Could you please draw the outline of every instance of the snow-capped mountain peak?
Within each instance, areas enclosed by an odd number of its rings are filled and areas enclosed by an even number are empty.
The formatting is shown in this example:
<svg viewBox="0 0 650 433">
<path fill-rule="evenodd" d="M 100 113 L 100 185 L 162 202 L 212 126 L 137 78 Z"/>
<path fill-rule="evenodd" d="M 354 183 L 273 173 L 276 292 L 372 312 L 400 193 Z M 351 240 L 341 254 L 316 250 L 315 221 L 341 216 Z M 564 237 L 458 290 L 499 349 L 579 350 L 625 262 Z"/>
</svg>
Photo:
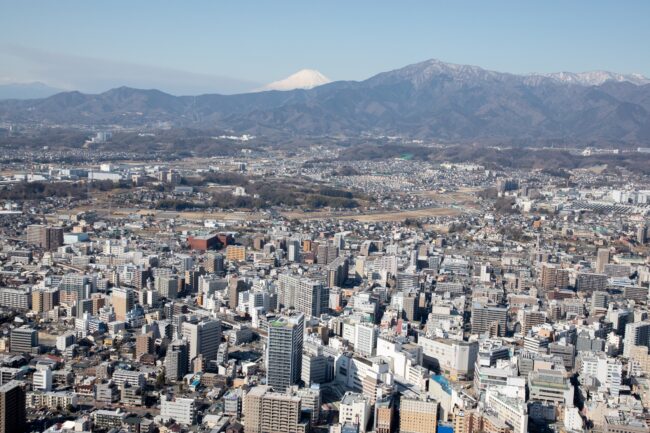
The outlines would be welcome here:
<svg viewBox="0 0 650 433">
<path fill-rule="evenodd" d="M 562 72 L 546 74 L 540 74 L 546 77 L 564 83 L 577 84 L 589 86 L 598 86 L 610 81 L 619 82 L 628 82 L 637 85 L 641 85 L 650 84 L 650 79 L 647 78 L 640 74 L 622 74 L 605 71 L 591 71 L 587 72 L 576 73 L 568 72 Z"/>
<path fill-rule="evenodd" d="M 571 72 L 543 73 L 536 73 L 521 75 L 492 71 L 476 66 L 447 63 L 434 59 L 414 64 L 395 70 L 378 74 L 367 81 L 377 84 L 398 80 L 406 80 L 412 83 L 416 88 L 423 85 L 428 85 L 434 77 L 444 76 L 457 82 L 514 81 L 518 80 L 529 85 L 538 85 L 549 80 L 569 85 L 592 86 L 599 86 L 607 82 L 626 82 L 636 85 L 643 85 L 650 84 L 650 79 L 640 74 L 623 74 L 605 71 L 595 71 L 575 73 Z"/>
<path fill-rule="evenodd" d="M 263 90 L 278 90 L 282 91 L 298 89 L 309 89 L 332 82 L 331 80 L 317 70 L 309 69 L 303 69 L 284 79 L 270 83 L 263 88 Z"/>
</svg>

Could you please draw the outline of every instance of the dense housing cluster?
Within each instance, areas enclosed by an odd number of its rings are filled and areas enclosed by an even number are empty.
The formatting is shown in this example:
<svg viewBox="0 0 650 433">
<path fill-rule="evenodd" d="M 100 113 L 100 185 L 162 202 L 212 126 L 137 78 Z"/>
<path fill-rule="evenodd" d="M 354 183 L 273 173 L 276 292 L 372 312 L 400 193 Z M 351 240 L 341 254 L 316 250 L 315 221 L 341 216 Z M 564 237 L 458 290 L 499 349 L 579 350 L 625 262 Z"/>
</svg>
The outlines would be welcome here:
<svg viewBox="0 0 650 433">
<path fill-rule="evenodd" d="M 235 158 L 184 159 L 170 162 L 132 161 L 116 164 L 66 163 L 7 169 L 2 173 L 0 263 L 0 432 L 258 432 L 494 433 L 559 432 L 648 433 L 647 408 L 650 403 L 650 322 L 647 310 L 650 278 L 647 215 L 650 204 L 650 183 L 645 177 L 599 168 L 552 171 L 503 169 L 471 163 L 438 163 L 400 158 L 381 161 L 339 161 L 336 149 L 316 147 L 275 159 L 273 151 L 250 150 Z M 48 196 L 38 185 L 65 184 L 71 193 Z M 304 198 L 285 204 L 283 184 Z M 160 206 L 170 200 L 187 204 L 181 208 Z M 223 204 L 226 197 L 238 198 L 237 206 Z M 314 206 L 329 197 L 342 200 Z M 314 149 L 329 158 L 314 159 Z"/>
</svg>

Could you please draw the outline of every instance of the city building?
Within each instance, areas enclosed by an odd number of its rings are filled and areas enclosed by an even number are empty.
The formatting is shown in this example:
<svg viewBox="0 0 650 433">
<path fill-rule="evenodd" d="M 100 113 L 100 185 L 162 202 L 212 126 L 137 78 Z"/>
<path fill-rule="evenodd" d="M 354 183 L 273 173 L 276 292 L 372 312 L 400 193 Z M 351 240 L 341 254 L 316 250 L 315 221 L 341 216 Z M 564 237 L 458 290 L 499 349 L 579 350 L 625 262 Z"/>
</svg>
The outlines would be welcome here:
<svg viewBox="0 0 650 433">
<path fill-rule="evenodd" d="M 297 384 L 301 377 L 304 324 L 304 314 L 300 313 L 293 316 L 284 316 L 276 318 L 268 324 L 268 339 L 266 353 L 267 384 L 274 389 L 283 390 L 292 385 Z"/>
<path fill-rule="evenodd" d="M 301 401 L 300 397 L 277 392 L 273 392 L 271 388 L 267 386 L 257 386 L 250 389 L 245 397 L 244 409 L 245 429 L 246 433 L 302 433 L 308 431 L 308 423 L 301 421 Z"/>
<path fill-rule="evenodd" d="M 216 320 L 207 320 L 197 323 L 184 322 L 182 325 L 182 334 L 188 343 L 188 353 L 190 366 L 200 356 L 205 364 L 213 360 L 216 360 L 222 337 L 221 321 Z"/>
<path fill-rule="evenodd" d="M 135 295 L 133 290 L 129 288 L 125 287 L 117 287 L 112 289 L 111 296 L 111 304 L 114 310 L 116 320 L 122 321 L 126 320 L 127 313 L 132 310 L 135 304 Z"/>
<path fill-rule="evenodd" d="M 160 416 L 164 421 L 173 420 L 184 425 L 191 425 L 195 423 L 196 415 L 195 400 L 192 398 L 180 398 L 167 395 L 163 395 L 160 399 Z"/>
<path fill-rule="evenodd" d="M 32 328 L 25 326 L 14 329 L 11 332 L 11 351 L 17 353 L 31 353 L 39 348 L 39 344 L 38 331 Z"/>
<path fill-rule="evenodd" d="M 26 423 L 26 394 L 22 384 L 17 381 L 11 381 L 0 386 L 0 433 L 13 433 L 25 431 Z"/>
<path fill-rule="evenodd" d="M 400 399 L 399 418 L 399 431 L 403 433 L 437 433 L 438 402 L 434 400 L 411 398 L 402 396 Z"/>
</svg>

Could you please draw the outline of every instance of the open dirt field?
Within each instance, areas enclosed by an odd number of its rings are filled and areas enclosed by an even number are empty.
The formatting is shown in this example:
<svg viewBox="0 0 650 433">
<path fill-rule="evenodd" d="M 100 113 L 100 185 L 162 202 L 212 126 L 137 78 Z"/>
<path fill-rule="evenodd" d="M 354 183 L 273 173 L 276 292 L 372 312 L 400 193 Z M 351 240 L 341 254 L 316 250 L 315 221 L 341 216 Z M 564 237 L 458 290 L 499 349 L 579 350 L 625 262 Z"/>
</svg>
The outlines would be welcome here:
<svg viewBox="0 0 650 433">
<path fill-rule="evenodd" d="M 268 218 L 268 216 L 261 213 L 241 211 L 235 212 L 182 212 L 162 210 L 141 209 L 129 208 L 92 208 L 89 206 L 82 206 L 72 209 L 59 212 L 61 214 L 68 214 L 91 210 L 95 211 L 100 215 L 110 215 L 114 217 L 125 217 L 131 214 L 146 215 L 150 215 L 160 219 L 169 219 L 206 220 L 212 219 L 217 220 L 250 221 Z"/>
<path fill-rule="evenodd" d="M 469 207 L 473 207 L 476 200 L 475 193 L 480 190 L 476 188 L 459 188 L 459 190 L 451 192 L 427 191 L 423 191 L 416 194 L 442 203 L 467 206 Z"/>
<path fill-rule="evenodd" d="M 286 212 L 282 213 L 283 216 L 290 219 L 295 218 L 301 220 L 329 219 L 327 218 L 355 220 L 362 222 L 380 222 L 401 221 L 410 218 L 421 218 L 439 216 L 451 216 L 458 215 L 462 212 L 460 209 L 448 208 L 425 208 L 423 209 L 396 211 L 389 211 L 366 213 L 356 214 L 358 213 L 341 213 L 319 212 L 311 212 L 307 213 L 301 212 Z"/>
</svg>

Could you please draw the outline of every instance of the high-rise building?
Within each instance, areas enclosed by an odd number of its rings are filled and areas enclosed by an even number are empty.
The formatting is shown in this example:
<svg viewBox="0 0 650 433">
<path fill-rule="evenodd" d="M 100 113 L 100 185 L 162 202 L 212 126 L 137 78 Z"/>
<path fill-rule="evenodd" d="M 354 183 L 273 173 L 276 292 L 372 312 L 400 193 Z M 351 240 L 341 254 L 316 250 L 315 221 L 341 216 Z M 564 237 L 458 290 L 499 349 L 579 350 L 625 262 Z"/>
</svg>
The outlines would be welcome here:
<svg viewBox="0 0 650 433">
<path fill-rule="evenodd" d="M 636 238 L 637 236 L 637 242 L 642 245 L 646 243 L 647 239 L 647 235 L 648 229 L 646 225 L 642 224 L 637 227 L 637 233 Z"/>
<path fill-rule="evenodd" d="M 347 257 L 338 257 L 327 265 L 327 285 L 330 287 L 336 286 L 340 287 L 343 286 L 348 278 L 349 270 L 349 262 Z"/>
<path fill-rule="evenodd" d="M 132 280 L 132 285 L 137 289 L 141 290 L 146 286 L 147 282 L 151 275 L 150 271 L 148 269 L 138 268 L 133 271 Z"/>
<path fill-rule="evenodd" d="M 196 323 L 184 322 L 182 325 L 182 333 L 189 344 L 189 363 L 192 364 L 197 357 L 201 356 L 205 364 L 217 358 L 218 351 L 222 336 L 221 322 L 217 320 L 207 320 L 202 322 Z"/>
<path fill-rule="evenodd" d="M 246 260 L 246 246 L 230 245 L 226 249 L 226 260 L 233 262 L 242 262 Z"/>
<path fill-rule="evenodd" d="M 26 227 L 26 242 L 31 245 L 41 246 L 42 238 L 42 233 L 45 226 L 43 225 L 33 224 Z"/>
<path fill-rule="evenodd" d="M 224 261 L 224 255 L 217 253 L 207 253 L 205 261 L 205 270 L 210 273 L 215 273 L 221 275 L 225 272 Z"/>
<path fill-rule="evenodd" d="M 346 232 L 339 232 L 334 235 L 333 245 L 340 251 L 344 249 L 345 247 L 345 238 L 348 233 Z"/>
<path fill-rule="evenodd" d="M 377 344 L 378 329 L 375 325 L 366 323 L 358 323 L 355 325 L 354 340 L 354 348 L 356 352 L 365 357 L 369 357 L 374 355 Z"/>
<path fill-rule="evenodd" d="M 408 293 L 404 293 L 402 300 L 402 308 L 403 314 L 405 319 L 409 321 L 416 321 L 420 319 L 419 308 L 419 293 L 410 292 Z"/>
<path fill-rule="evenodd" d="M 203 269 L 199 270 L 186 270 L 184 277 L 184 284 L 185 292 L 195 294 L 198 292 L 199 284 L 199 279 L 204 273 Z"/>
<path fill-rule="evenodd" d="M 72 305 L 77 301 L 90 298 L 93 289 L 93 285 L 90 276 L 71 273 L 63 276 L 59 285 L 60 297 L 60 302 L 68 305 Z"/>
<path fill-rule="evenodd" d="M 32 295 L 30 292 L 31 287 L 19 288 L 2 287 L 0 290 L 0 306 L 3 307 L 16 310 L 29 310 L 32 299 Z"/>
<path fill-rule="evenodd" d="M 180 290 L 180 286 L 178 276 L 174 275 L 160 275 L 155 278 L 155 287 L 162 297 L 169 299 L 176 299 Z"/>
<path fill-rule="evenodd" d="M 247 393 L 244 400 L 245 428 L 246 433 L 300 433 L 307 430 L 308 426 L 301 422 L 301 398 L 297 396 L 277 392 L 273 392 L 269 386 L 256 386 Z"/>
<path fill-rule="evenodd" d="M 325 243 L 319 244 L 316 250 L 316 258 L 318 264 L 326 265 L 332 263 L 338 256 L 338 250 L 333 244 L 329 243 Z"/>
<path fill-rule="evenodd" d="M 592 293 L 591 304 L 591 308 L 590 313 L 593 315 L 607 312 L 609 301 L 609 296 L 607 292 L 601 291 L 596 291 Z"/>
<path fill-rule="evenodd" d="M 190 255 L 178 255 L 176 256 L 180 261 L 180 262 L 177 268 L 180 274 L 184 274 L 187 270 L 192 270 L 194 267 L 194 257 Z"/>
<path fill-rule="evenodd" d="M 482 334 L 489 331 L 494 331 L 496 327 L 496 334 L 499 336 L 504 336 L 506 331 L 507 321 L 507 308 L 495 306 L 486 306 L 476 302 L 472 304 L 471 315 L 471 329 L 473 334 Z"/>
<path fill-rule="evenodd" d="M 511 191 L 517 190 L 519 186 L 517 180 L 510 178 L 499 178 L 496 183 L 496 188 L 498 193 L 502 194 L 506 192 Z"/>
<path fill-rule="evenodd" d="M 300 313 L 293 316 L 286 316 L 280 317 L 268 323 L 268 338 L 266 354 L 267 384 L 277 390 L 283 390 L 290 386 L 298 383 L 301 377 L 301 367 L 303 344 L 304 322 L 304 314 Z"/>
<path fill-rule="evenodd" d="M 10 342 L 11 346 L 11 351 L 17 353 L 32 353 L 33 350 L 39 346 L 39 342 L 38 333 L 35 329 L 24 326 L 18 328 L 14 328 L 11 332 Z"/>
<path fill-rule="evenodd" d="M 287 273 L 279 275 L 279 300 L 280 304 L 286 307 L 292 307 L 308 316 L 317 316 L 328 311 L 329 305 L 329 292 L 328 288 L 323 286 L 322 282 L 297 275 Z"/>
<path fill-rule="evenodd" d="M 542 289 L 547 290 L 551 290 L 555 288 L 566 289 L 569 285 L 569 270 L 559 268 L 555 265 L 544 263 L 541 269 L 541 283 Z"/>
<path fill-rule="evenodd" d="M 581 273 L 583 272 L 577 274 L 576 281 L 576 289 L 583 292 L 606 291 L 608 283 L 608 277 L 606 274 L 596 273 Z"/>
<path fill-rule="evenodd" d="M 20 382 L 16 381 L 10 381 L 0 387 L 0 433 L 14 433 L 26 431 L 26 394 Z"/>
<path fill-rule="evenodd" d="M 325 354 L 322 346 L 317 346 L 314 348 L 305 348 L 302 355 L 301 374 L 301 378 L 307 387 L 313 384 L 323 384 L 331 381 L 334 376 L 334 358 Z"/>
<path fill-rule="evenodd" d="M 154 349 L 154 340 L 152 331 L 147 333 L 136 335 L 136 359 L 140 359 L 141 356 L 147 354 L 152 354 Z"/>
<path fill-rule="evenodd" d="M 623 344 L 623 353 L 625 357 L 630 357 L 630 352 L 634 346 L 641 346 L 650 347 L 650 321 L 644 321 L 642 322 L 638 322 L 628 323 L 625 328 L 625 334 Z"/>
<path fill-rule="evenodd" d="M 539 311 L 523 310 L 522 315 L 522 332 L 525 336 L 533 327 L 546 323 L 546 313 Z"/>
<path fill-rule="evenodd" d="M 233 310 L 237 308 L 239 301 L 239 294 L 247 290 L 248 288 L 246 282 L 237 278 L 232 278 L 228 283 L 228 292 L 229 300 L 228 298 L 229 306 Z"/>
<path fill-rule="evenodd" d="M 125 287 L 117 287 L 112 289 L 111 298 L 111 304 L 113 307 L 115 314 L 116 320 L 121 321 L 125 321 L 128 312 L 132 310 L 135 304 L 135 294 L 133 290 L 129 288 Z"/>
<path fill-rule="evenodd" d="M 45 237 L 43 246 L 46 250 L 51 251 L 55 250 L 59 247 L 63 245 L 64 241 L 64 237 L 63 228 L 59 227 L 47 227 L 45 230 Z"/>
<path fill-rule="evenodd" d="M 59 247 L 63 245 L 63 228 L 59 227 L 50 227 L 42 225 L 31 225 L 27 227 L 27 243 L 40 246 L 42 248 L 49 251 L 55 250 Z"/>
<path fill-rule="evenodd" d="M 292 262 L 300 262 L 300 241 L 297 239 L 290 239 L 287 243 L 287 259 Z"/>
<path fill-rule="evenodd" d="M 609 263 L 610 258 L 610 254 L 609 249 L 605 248 L 599 248 L 597 252 L 596 263 L 596 272 L 601 274 L 605 271 L 604 270 L 605 265 Z"/>
<path fill-rule="evenodd" d="M 167 379 L 173 381 L 181 379 L 188 373 L 189 367 L 189 354 L 187 341 L 182 340 L 174 340 L 168 348 L 165 359 L 165 374 Z"/>
<path fill-rule="evenodd" d="M 59 290 L 55 288 L 42 288 L 32 291 L 32 310 L 36 313 L 42 313 L 50 311 L 59 304 Z"/>
<path fill-rule="evenodd" d="M 435 433 L 437 429 L 438 402 L 434 400 L 409 398 L 402 396 L 400 400 L 400 407 L 399 414 L 400 420 L 399 424 L 401 433 Z"/>
</svg>

